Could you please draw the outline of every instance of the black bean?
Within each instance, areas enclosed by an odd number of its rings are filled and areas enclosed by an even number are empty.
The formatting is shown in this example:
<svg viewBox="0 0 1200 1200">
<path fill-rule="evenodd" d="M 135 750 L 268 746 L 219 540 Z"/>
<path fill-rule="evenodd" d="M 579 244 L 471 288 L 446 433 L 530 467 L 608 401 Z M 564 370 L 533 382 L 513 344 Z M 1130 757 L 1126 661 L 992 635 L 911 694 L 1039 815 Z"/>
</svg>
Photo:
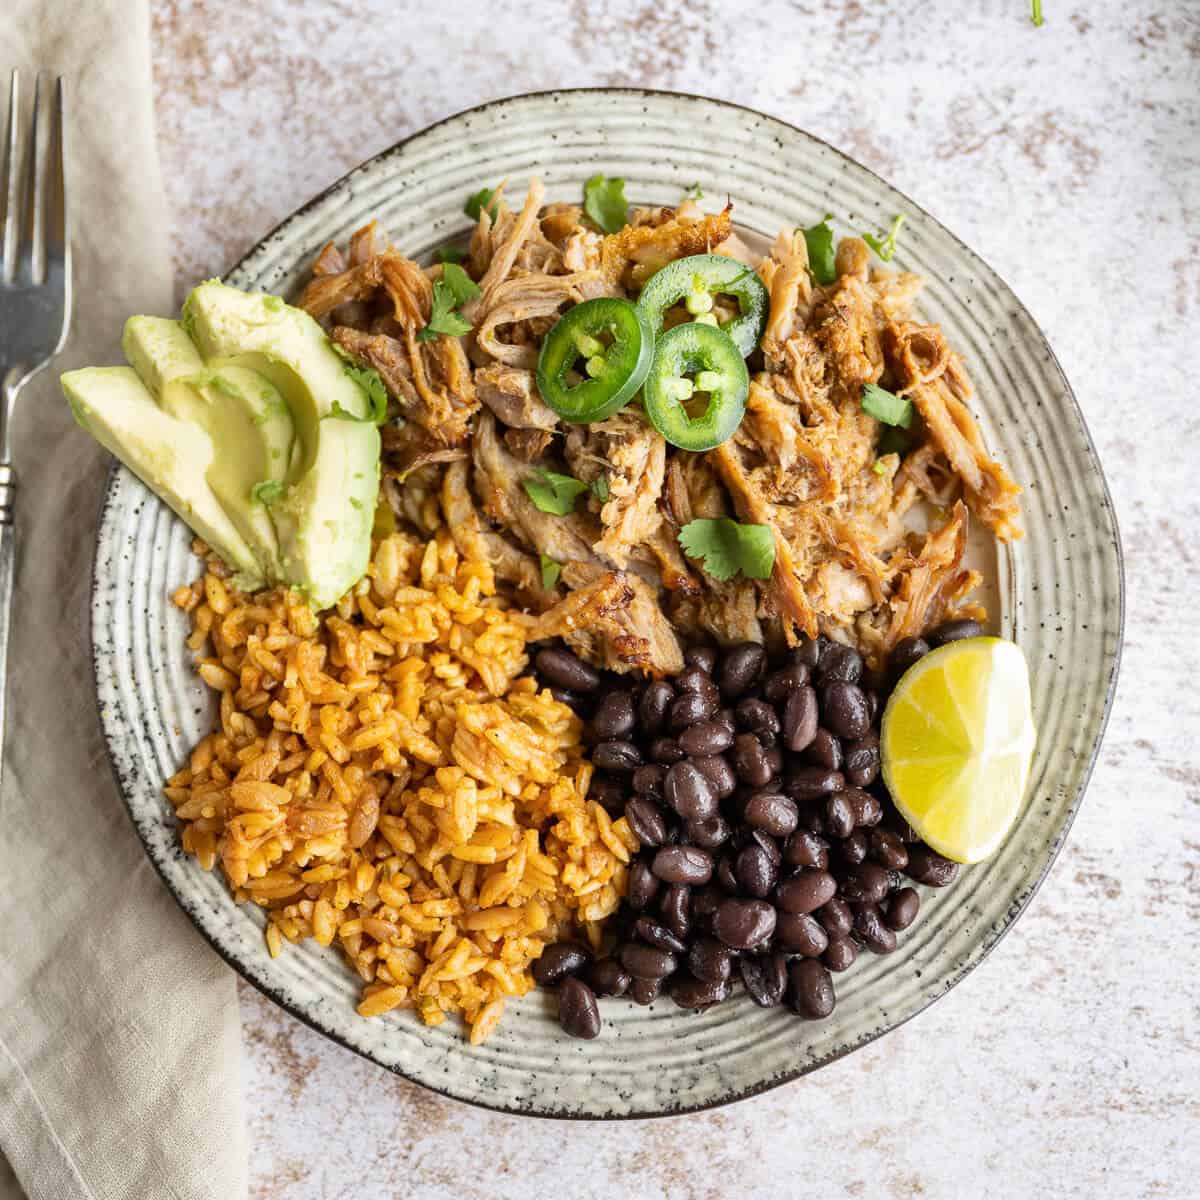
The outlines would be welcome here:
<svg viewBox="0 0 1200 1200">
<path fill-rule="evenodd" d="M 918 914 L 920 903 L 919 893 L 911 887 L 902 887 L 890 896 L 883 910 L 885 923 L 891 930 L 899 932 L 911 926 Z"/>
<path fill-rule="evenodd" d="M 583 662 L 571 652 L 560 648 L 548 648 L 539 651 L 534 659 L 537 672 L 553 685 L 578 693 L 589 693 L 597 690 L 601 682 L 601 675 L 596 669 Z"/>
<path fill-rule="evenodd" d="M 768 782 L 772 775 L 771 765 L 766 752 L 755 733 L 743 733 L 736 736 L 733 754 L 733 761 L 735 772 L 745 782 L 754 786 L 763 786 Z"/>
<path fill-rule="evenodd" d="M 877 690 L 870 688 L 865 688 L 864 691 L 867 701 L 869 717 L 869 721 L 872 726 L 876 725 L 881 709 L 882 702 L 880 694 Z"/>
<path fill-rule="evenodd" d="M 719 700 L 717 687 L 709 672 L 697 667 L 688 667 L 674 679 L 674 685 L 679 692 L 684 693 L 690 692 L 703 695 L 715 701 Z"/>
<path fill-rule="evenodd" d="M 724 799 L 733 794 L 737 785 L 737 777 L 732 767 L 726 758 L 721 755 L 694 757 L 692 763 L 709 781 L 719 799 Z"/>
<path fill-rule="evenodd" d="M 634 934 L 653 947 L 679 955 L 686 953 L 687 947 L 670 929 L 647 916 L 641 916 L 634 923 Z"/>
<path fill-rule="evenodd" d="M 653 737 L 661 732 L 665 725 L 670 706 L 675 697 L 675 692 L 671 684 L 663 680 L 657 680 L 648 684 L 642 696 L 638 710 L 639 724 L 644 735 Z"/>
<path fill-rule="evenodd" d="M 776 913 L 774 907 L 762 900 L 748 900 L 729 898 L 722 903 L 714 916 L 714 933 L 724 944 L 734 949 L 752 949 L 767 941 L 773 934 L 776 921 Z"/>
<path fill-rule="evenodd" d="M 843 739 L 853 739 L 863 737 L 870 728 L 870 713 L 866 695 L 858 685 L 835 679 L 821 688 L 820 701 L 821 722 L 832 732 Z"/>
<path fill-rule="evenodd" d="M 719 815 L 704 821 L 689 823 L 685 831 L 685 840 L 690 844 L 695 845 L 707 850 L 713 850 L 724 844 L 731 836 L 732 830 L 728 822 Z"/>
<path fill-rule="evenodd" d="M 730 647 L 722 657 L 717 675 L 718 684 L 722 693 L 729 698 L 741 696 L 757 681 L 767 660 L 763 646 L 754 642 L 743 642 Z"/>
<path fill-rule="evenodd" d="M 763 830 L 759 829 L 750 829 L 746 845 L 752 842 L 757 844 L 765 850 L 774 866 L 778 868 L 782 862 L 782 851 L 777 841 Z"/>
<path fill-rule="evenodd" d="M 731 748 L 734 742 L 733 732 L 721 721 L 713 720 L 695 724 L 683 730 L 678 739 L 681 748 L 687 755 L 704 757 L 718 755 Z"/>
<path fill-rule="evenodd" d="M 796 913 L 810 913 L 820 908 L 836 895 L 837 881 L 830 872 L 816 868 L 804 868 L 792 877 L 780 882 L 776 889 L 776 901 L 779 907 L 785 911 Z"/>
<path fill-rule="evenodd" d="M 672 952 L 633 942 L 628 942 L 621 948 L 619 956 L 621 964 L 635 979 L 662 979 L 676 970 L 678 963 L 676 956 Z"/>
<path fill-rule="evenodd" d="M 775 837 L 787 837 L 796 829 L 799 817 L 796 803 L 780 793 L 757 792 L 747 802 L 742 818 L 746 823 Z"/>
<path fill-rule="evenodd" d="M 809 678 L 809 668 L 800 663 L 793 663 L 769 675 L 763 684 L 763 695 L 769 701 L 775 704 L 784 703 L 797 689 L 807 685 Z"/>
<path fill-rule="evenodd" d="M 627 991 L 631 981 L 631 977 L 615 958 L 604 958 L 596 962 L 589 973 L 589 983 L 595 995 L 619 997 Z"/>
<path fill-rule="evenodd" d="M 855 827 L 853 811 L 843 793 L 838 792 L 828 796 L 824 806 L 824 819 L 825 827 L 830 835 L 835 838 L 847 838 Z"/>
<path fill-rule="evenodd" d="M 703 937 L 694 941 L 687 954 L 687 967 L 696 978 L 712 982 L 720 982 L 730 979 L 734 957 L 732 951 L 714 937 Z"/>
<path fill-rule="evenodd" d="M 880 754 L 878 736 L 870 730 L 861 738 L 849 741 L 843 746 L 844 756 L 844 772 L 849 783 L 857 787 L 864 787 L 872 782 L 878 776 L 880 767 Z"/>
<path fill-rule="evenodd" d="M 896 835 L 903 842 L 908 846 L 921 840 L 918 834 L 896 810 L 889 805 L 885 809 L 883 824 L 885 828 Z"/>
<path fill-rule="evenodd" d="M 714 648 L 706 646 L 693 646 L 684 650 L 683 656 L 685 664 L 689 667 L 696 667 L 707 674 L 711 675 L 717 663 L 718 653 Z"/>
<path fill-rule="evenodd" d="M 743 894 L 762 899 L 769 895 L 776 881 L 778 872 L 776 865 L 772 863 L 769 854 L 758 844 L 750 844 L 739 851 L 734 863 L 734 872 Z"/>
<path fill-rule="evenodd" d="M 792 653 L 791 657 L 794 662 L 802 663 L 811 669 L 816 668 L 820 660 L 824 639 L 811 639 L 805 636 Z"/>
<path fill-rule="evenodd" d="M 907 866 L 909 858 L 908 850 L 903 841 L 892 831 L 881 828 L 874 828 L 869 835 L 869 852 L 871 857 L 889 869 L 900 870 Z"/>
<path fill-rule="evenodd" d="M 633 790 L 639 794 L 658 798 L 662 798 L 666 771 L 665 767 L 657 762 L 639 767 L 635 770 L 632 777 Z"/>
<path fill-rule="evenodd" d="M 676 739 L 668 737 L 657 737 L 651 743 L 649 749 L 649 756 L 655 763 L 669 765 L 681 761 L 685 756 Z"/>
<path fill-rule="evenodd" d="M 800 954 L 812 957 L 819 956 L 827 946 L 829 938 L 827 932 L 813 915 L 807 914 L 778 912 L 774 944 L 782 950 L 790 954 Z"/>
<path fill-rule="evenodd" d="M 591 951 L 578 943 L 570 942 L 558 942 L 546 946 L 541 955 L 532 965 L 532 974 L 536 983 L 543 987 L 555 987 L 567 977 L 578 974 L 585 970 L 591 962 L 593 957 Z"/>
<path fill-rule="evenodd" d="M 662 813 L 652 800 L 642 797 L 635 797 L 627 802 L 624 815 L 629 826 L 643 847 L 657 847 L 663 845 L 667 838 L 666 823 Z"/>
<path fill-rule="evenodd" d="M 725 897 L 723 891 L 715 884 L 711 883 L 693 890 L 691 900 L 691 914 L 694 926 L 705 927 L 711 923 L 711 919 Z"/>
<path fill-rule="evenodd" d="M 858 943 L 848 936 L 840 935 L 831 938 L 822 956 L 823 963 L 829 970 L 839 972 L 847 970 L 856 960 L 858 953 Z"/>
<path fill-rule="evenodd" d="M 848 901 L 863 901 L 877 904 L 886 898 L 889 890 L 888 871 L 877 863 L 867 861 L 861 863 L 843 876 L 840 885 L 840 893 Z"/>
<path fill-rule="evenodd" d="M 551 687 L 551 696 L 558 702 L 566 705 L 578 714 L 583 714 L 588 705 L 588 698 L 577 693 L 561 688 Z"/>
<path fill-rule="evenodd" d="M 714 864 L 710 853 L 697 847 L 684 845 L 675 845 L 659 849 L 654 856 L 651 868 L 656 877 L 668 883 L 706 884 L 712 876 Z"/>
<path fill-rule="evenodd" d="M 733 894 L 740 890 L 734 867 L 736 855 L 726 852 L 719 861 L 716 871 L 716 879 L 721 888 L 726 892 Z"/>
<path fill-rule="evenodd" d="M 794 752 L 804 751 L 815 736 L 819 721 L 819 715 L 817 695 L 814 689 L 806 685 L 795 689 L 788 697 L 782 723 L 784 740 L 786 747 Z M 854 686 L 850 685 L 834 684 L 829 686 Z"/>
<path fill-rule="evenodd" d="M 565 980 L 559 991 L 559 1021 L 564 1032 L 574 1037 L 589 1040 L 595 1038 L 600 1033 L 600 1017 L 595 995 L 587 985 L 577 978 L 571 977 Z"/>
<path fill-rule="evenodd" d="M 864 830 L 855 829 L 846 837 L 837 843 L 838 856 L 842 863 L 852 866 L 856 866 L 866 860 L 868 852 L 868 836 Z"/>
<path fill-rule="evenodd" d="M 833 1010 L 836 1000 L 832 979 L 824 965 L 817 958 L 801 958 L 792 962 L 789 968 L 789 1002 L 793 1010 L 801 1017 L 814 1020 L 826 1018 Z"/>
<path fill-rule="evenodd" d="M 884 924 L 878 906 L 870 902 L 860 902 L 852 904 L 855 934 L 874 954 L 888 954 L 896 949 L 897 943 L 896 933 Z"/>
<path fill-rule="evenodd" d="M 747 698 L 740 702 L 735 711 L 736 722 L 743 728 L 753 733 L 777 734 L 780 729 L 779 717 L 775 708 L 764 700 L 756 698 Z"/>
<path fill-rule="evenodd" d="M 633 698 L 628 691 L 610 691 L 602 698 L 597 706 L 591 724 L 594 735 L 602 741 L 629 738 L 636 726 L 636 716 Z"/>
<path fill-rule="evenodd" d="M 677 732 L 697 723 L 708 721 L 719 710 L 714 688 L 712 697 L 693 691 L 685 691 L 672 702 L 668 717 L 668 725 L 672 732 Z"/>
<path fill-rule="evenodd" d="M 812 741 L 803 753 L 803 758 L 807 762 L 834 772 L 841 770 L 843 758 L 843 751 L 840 740 L 826 729 L 819 727 Z"/>
<path fill-rule="evenodd" d="M 593 765 L 600 769 L 613 772 L 631 772 L 643 764 L 642 753 L 633 742 L 625 740 L 612 740 L 601 742 L 593 748 L 591 756 Z"/>
<path fill-rule="evenodd" d="M 644 979 L 633 977 L 628 989 L 628 995 L 636 1003 L 643 1006 L 649 1005 L 660 996 L 663 979 Z"/>
<path fill-rule="evenodd" d="M 691 888 L 685 884 L 674 884 L 667 887 L 660 903 L 659 908 L 665 924 L 675 936 L 681 939 L 686 938 L 691 928 Z"/>
<path fill-rule="evenodd" d="M 856 827 L 873 827 L 881 822 L 883 814 L 881 802 L 872 794 L 856 787 L 848 787 L 842 793 L 852 813 Z"/>
<path fill-rule="evenodd" d="M 704 1009 L 722 1002 L 730 996 L 731 988 L 728 982 L 711 982 L 684 975 L 677 977 L 672 981 L 670 991 L 671 997 L 678 1006 L 685 1009 Z"/>
<path fill-rule="evenodd" d="M 818 835 L 805 830 L 797 830 L 789 839 L 783 853 L 783 861 L 790 866 L 828 868 L 829 862 L 829 847 L 827 842 Z"/>
<path fill-rule="evenodd" d="M 744 986 L 754 1003 L 764 1008 L 777 1007 L 782 1003 L 787 984 L 787 964 L 783 954 L 776 953 L 764 955 L 742 957 L 738 963 L 740 975 Z"/>
<path fill-rule="evenodd" d="M 835 896 L 816 912 L 816 918 L 830 936 L 844 936 L 849 935 L 853 927 L 853 913 L 848 904 L 839 896 Z"/>
<path fill-rule="evenodd" d="M 594 775 L 591 782 L 588 793 L 588 798 L 597 801 L 611 815 L 615 815 L 623 811 L 627 790 L 624 784 L 619 780 L 600 775 Z"/>
<path fill-rule="evenodd" d="M 979 621 L 964 618 L 943 622 L 929 632 L 926 639 L 931 647 L 937 647 L 956 641 L 971 638 L 981 637 L 984 632 L 983 627 Z"/>
<path fill-rule="evenodd" d="M 858 683 L 862 678 L 864 666 L 863 658 L 854 648 L 834 642 L 821 658 L 819 677 L 819 682 L 823 684 L 835 680 L 839 680 L 850 683 Z"/>
<path fill-rule="evenodd" d="M 640 859 L 631 864 L 626 895 L 631 908 L 635 911 L 640 911 L 648 906 L 658 892 L 659 882 L 646 862 Z"/>
<path fill-rule="evenodd" d="M 692 763 L 686 760 L 674 764 L 668 769 L 664 784 L 664 797 L 667 803 L 680 817 L 689 822 L 705 821 L 718 814 L 718 798 L 708 778 Z"/>
<path fill-rule="evenodd" d="M 845 785 L 844 777 L 840 772 L 823 767 L 808 765 L 799 765 L 790 768 L 787 775 L 785 786 L 788 795 L 798 801 L 814 800 L 828 794 L 840 792 Z"/>
<path fill-rule="evenodd" d="M 809 802 L 800 805 L 799 829 L 821 836 L 826 833 L 823 812 L 824 805 Z"/>
<path fill-rule="evenodd" d="M 908 637 L 898 641 L 890 654 L 888 662 L 889 668 L 893 676 L 897 678 L 921 658 L 928 653 L 931 647 L 924 639 Z"/>
<path fill-rule="evenodd" d="M 934 887 L 945 887 L 954 881 L 959 871 L 959 864 L 943 857 L 923 844 L 916 844 L 909 847 L 909 861 L 905 871 L 908 876 L 918 882 Z"/>
</svg>

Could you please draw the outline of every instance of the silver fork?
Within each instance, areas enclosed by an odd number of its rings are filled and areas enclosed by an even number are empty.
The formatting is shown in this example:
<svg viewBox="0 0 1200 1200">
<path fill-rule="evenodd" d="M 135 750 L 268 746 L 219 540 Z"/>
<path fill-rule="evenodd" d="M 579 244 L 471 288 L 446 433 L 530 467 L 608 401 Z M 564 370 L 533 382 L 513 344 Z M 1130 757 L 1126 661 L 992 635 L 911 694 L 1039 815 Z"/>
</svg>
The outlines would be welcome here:
<svg viewBox="0 0 1200 1200">
<path fill-rule="evenodd" d="M 67 133 L 64 82 L 61 76 L 52 83 L 36 75 L 32 113 L 25 137 L 21 138 L 20 79 L 16 69 L 11 76 L 7 133 L 0 184 L 0 219 L 3 223 L 0 247 L 0 379 L 3 385 L 3 404 L 0 408 L 0 781 L 4 763 L 3 743 L 8 644 L 10 632 L 15 553 L 13 519 L 15 479 L 11 456 L 10 427 L 14 404 L 23 385 L 46 366 L 61 348 L 69 329 L 71 290 L 65 163 Z"/>
</svg>

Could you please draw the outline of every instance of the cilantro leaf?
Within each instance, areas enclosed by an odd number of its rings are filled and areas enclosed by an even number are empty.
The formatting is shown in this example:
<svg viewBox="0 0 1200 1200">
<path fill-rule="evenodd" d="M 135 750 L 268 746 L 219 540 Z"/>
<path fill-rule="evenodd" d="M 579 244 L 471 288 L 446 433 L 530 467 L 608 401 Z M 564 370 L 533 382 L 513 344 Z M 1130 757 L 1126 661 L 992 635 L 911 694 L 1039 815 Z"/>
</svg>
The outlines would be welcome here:
<svg viewBox="0 0 1200 1200">
<path fill-rule="evenodd" d="M 494 219 L 495 213 L 493 204 L 494 190 L 484 186 L 480 191 L 469 197 L 464 206 L 464 213 L 473 220 L 477 221 L 483 209 L 488 208 L 490 214 Z"/>
<path fill-rule="evenodd" d="M 434 254 L 435 261 L 439 263 L 459 263 L 464 259 L 465 255 L 461 249 L 453 246 L 444 246 L 437 249 Z"/>
<path fill-rule="evenodd" d="M 820 223 L 802 231 L 805 239 L 808 254 L 810 271 L 819 285 L 826 286 L 834 282 L 837 277 L 833 231 L 829 223 L 832 219 L 832 214 L 826 214 Z"/>
<path fill-rule="evenodd" d="M 377 425 L 382 425 L 386 421 L 388 398 L 386 387 L 378 371 L 371 367 L 348 364 L 343 368 L 345 374 L 362 389 L 367 398 L 368 414 L 366 419 Z"/>
<path fill-rule="evenodd" d="M 587 216 L 608 234 L 616 233 L 626 225 L 628 220 L 628 203 L 624 194 L 624 179 L 619 177 L 609 180 L 601 173 L 588 178 L 584 186 L 584 206 Z"/>
<path fill-rule="evenodd" d="M 541 554 L 540 559 L 542 586 L 547 591 L 555 586 L 561 574 L 562 565 L 545 554 Z"/>
<path fill-rule="evenodd" d="M 906 218 L 906 214 L 900 213 L 893 220 L 887 234 L 878 236 L 867 233 L 862 234 L 862 238 L 879 257 L 883 262 L 890 262 L 894 255 L 896 247 L 896 238 Z"/>
<path fill-rule="evenodd" d="M 695 182 L 685 192 L 685 200 L 694 201 L 698 201 L 704 197 L 704 192 L 699 182 Z"/>
<path fill-rule="evenodd" d="M 251 496 L 254 501 L 264 505 L 272 505 L 280 499 L 285 489 L 284 484 L 277 480 L 266 480 L 255 484 L 251 490 Z"/>
<path fill-rule="evenodd" d="M 443 266 L 443 277 L 434 282 L 431 317 L 426 327 L 417 333 L 418 340 L 429 341 L 439 335 L 460 336 L 469 332 L 473 326 L 456 311 L 461 304 L 480 294 L 479 288 L 458 264 L 448 263 Z"/>
<path fill-rule="evenodd" d="M 888 425 L 881 432 L 876 452 L 881 456 L 894 453 L 902 456 L 908 449 L 910 442 L 910 438 L 902 429 Z"/>
<path fill-rule="evenodd" d="M 683 527 L 678 536 L 679 543 L 689 557 L 704 559 L 704 570 L 715 579 L 726 582 L 740 572 L 746 578 L 765 579 L 770 577 L 774 565 L 775 543 L 770 527 L 759 524 L 740 524 L 728 518 L 694 520 Z"/>
<path fill-rule="evenodd" d="M 601 503 L 605 503 L 609 500 L 610 494 L 609 479 L 607 474 L 602 474 L 593 481 L 590 489 Z"/>
<path fill-rule="evenodd" d="M 588 490 L 586 484 L 573 477 L 543 470 L 536 473 L 540 478 L 530 476 L 523 480 L 523 487 L 537 509 L 542 512 L 560 516 L 569 515 L 573 510 L 580 495 Z"/>
<path fill-rule="evenodd" d="M 443 268 L 441 280 L 451 290 L 457 307 L 468 301 L 480 295 L 480 287 L 470 278 L 462 267 L 454 263 L 446 263 Z"/>
<path fill-rule="evenodd" d="M 1031 13 L 1030 13 L 1032 24 L 1036 27 L 1040 27 L 1044 24 L 1044 20 L 1042 8 L 1042 0 L 1031 0 Z"/>
<path fill-rule="evenodd" d="M 911 400 L 896 395 L 874 384 L 866 384 L 863 388 L 860 401 L 862 410 L 886 425 L 895 426 L 905 429 L 910 428 L 913 417 L 913 406 Z"/>
</svg>

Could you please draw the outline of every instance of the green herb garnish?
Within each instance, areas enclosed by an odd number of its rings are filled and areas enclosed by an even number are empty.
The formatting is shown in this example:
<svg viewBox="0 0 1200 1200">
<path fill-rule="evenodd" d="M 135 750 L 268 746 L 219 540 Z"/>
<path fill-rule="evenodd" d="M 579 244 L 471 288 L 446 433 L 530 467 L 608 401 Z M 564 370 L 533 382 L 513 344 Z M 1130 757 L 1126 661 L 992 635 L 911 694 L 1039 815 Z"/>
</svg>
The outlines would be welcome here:
<svg viewBox="0 0 1200 1200">
<path fill-rule="evenodd" d="M 685 192 L 685 200 L 692 201 L 698 201 L 704 197 L 704 191 L 698 182 L 691 185 Z"/>
<path fill-rule="evenodd" d="M 463 261 L 465 254 L 461 249 L 453 246 L 445 246 L 437 249 L 434 254 L 435 261 L 444 264 L 450 263 L 457 264 Z"/>
<path fill-rule="evenodd" d="M 624 179 L 619 177 L 609 180 L 600 173 L 588 179 L 584 186 L 584 206 L 587 216 L 608 234 L 616 233 L 628 223 L 628 203 L 624 195 Z"/>
<path fill-rule="evenodd" d="M 905 429 L 910 427 L 913 417 L 913 406 L 911 401 L 906 398 L 898 396 L 875 384 L 866 384 L 863 388 L 860 404 L 864 411 L 884 424 Z"/>
<path fill-rule="evenodd" d="M 587 485 L 574 477 L 544 470 L 539 470 L 536 477 L 530 476 L 523 480 L 523 487 L 537 509 L 542 512 L 560 516 L 568 515 L 573 511 L 579 496 L 588 490 Z"/>
<path fill-rule="evenodd" d="M 280 499 L 285 489 L 284 484 L 277 480 L 266 480 L 255 484 L 250 491 L 253 500 L 264 505 L 272 505 Z"/>
<path fill-rule="evenodd" d="M 442 277 L 433 284 L 432 312 L 428 325 L 417 333 L 418 340 L 429 341 L 439 335 L 460 336 L 470 331 L 473 326 L 456 310 L 464 303 L 480 294 L 480 290 L 461 267 L 452 263 L 446 263 L 443 267 Z"/>
<path fill-rule="evenodd" d="M 1031 0 L 1031 21 L 1035 27 L 1040 27 L 1044 24 L 1044 20 L 1042 8 L 1042 0 Z"/>
<path fill-rule="evenodd" d="M 388 397 L 386 387 L 378 371 L 371 367 L 359 366 L 348 363 L 344 368 L 344 373 L 360 387 L 366 396 L 368 405 L 368 415 L 366 419 L 380 426 L 387 420 Z"/>
<path fill-rule="evenodd" d="M 480 191 L 469 197 L 464 206 L 464 213 L 473 220 L 477 221 L 483 209 L 487 208 L 494 219 L 495 213 L 493 199 L 495 194 L 493 189 L 484 187 Z"/>
<path fill-rule="evenodd" d="M 890 262 L 894 255 L 896 247 L 896 237 L 906 218 L 906 214 L 900 213 L 894 218 L 887 234 L 878 236 L 867 233 L 862 234 L 863 239 L 879 257 L 883 261 Z"/>
<path fill-rule="evenodd" d="M 557 583 L 562 571 L 562 565 L 545 554 L 540 554 L 540 560 L 542 584 L 544 590 L 551 590 Z"/>
<path fill-rule="evenodd" d="M 592 482 L 591 489 L 593 493 L 601 503 L 605 503 L 609 500 L 610 494 L 609 478 L 607 474 L 601 474 Z"/>
<path fill-rule="evenodd" d="M 826 286 L 833 283 L 837 277 L 833 229 L 829 224 L 832 219 L 832 214 L 826 214 L 819 224 L 802 230 L 808 253 L 810 271 L 819 285 Z"/>
<path fill-rule="evenodd" d="M 910 444 L 910 438 L 902 429 L 891 426 L 887 426 L 881 431 L 877 451 L 880 456 L 895 453 L 901 456 L 906 452 Z"/>
<path fill-rule="evenodd" d="M 882 476 L 886 474 L 888 469 L 887 464 L 880 459 L 875 462 L 872 468 L 873 472 L 878 476 Z"/>
<path fill-rule="evenodd" d="M 681 529 L 678 540 L 685 553 L 694 558 L 703 559 L 705 571 L 717 580 L 727 581 L 740 572 L 745 578 L 764 579 L 771 577 L 775 555 L 775 542 L 770 527 L 759 524 L 741 524 L 729 518 L 693 520 Z"/>
</svg>

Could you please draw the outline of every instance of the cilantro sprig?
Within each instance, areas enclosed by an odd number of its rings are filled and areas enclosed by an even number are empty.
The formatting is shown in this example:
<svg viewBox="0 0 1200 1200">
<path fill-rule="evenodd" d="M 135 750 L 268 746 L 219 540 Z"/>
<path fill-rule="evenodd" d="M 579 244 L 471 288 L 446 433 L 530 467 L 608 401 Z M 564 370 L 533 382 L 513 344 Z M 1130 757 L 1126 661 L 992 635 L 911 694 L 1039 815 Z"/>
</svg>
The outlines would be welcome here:
<svg viewBox="0 0 1200 1200">
<path fill-rule="evenodd" d="M 551 590 L 557 583 L 562 571 L 562 564 L 543 553 L 540 557 L 541 576 L 543 589 L 547 591 Z"/>
<path fill-rule="evenodd" d="M 438 248 L 435 252 L 434 257 L 436 262 L 444 264 L 457 264 L 462 262 L 465 257 L 464 251 L 454 246 L 449 245 Z"/>
<path fill-rule="evenodd" d="M 770 527 L 759 524 L 742 524 L 723 517 L 715 519 L 697 519 L 682 527 L 678 536 L 679 543 L 689 557 L 702 560 L 707 574 L 720 581 L 728 581 L 739 573 L 749 579 L 768 579 L 772 573 L 775 555 L 775 542 Z"/>
<path fill-rule="evenodd" d="M 860 401 L 863 411 L 886 425 L 906 429 L 910 427 L 913 419 L 913 406 L 911 400 L 897 395 L 875 384 L 866 384 L 863 388 Z"/>
<path fill-rule="evenodd" d="M 1032 23 L 1036 27 L 1041 27 L 1044 23 L 1044 19 L 1042 7 L 1042 0 L 1031 0 L 1031 9 L 1030 16 Z"/>
<path fill-rule="evenodd" d="M 584 206 L 587 216 L 608 234 L 616 233 L 628 223 L 628 203 L 624 194 L 624 179 L 619 177 L 609 180 L 602 174 L 596 174 L 586 181 L 584 187 Z"/>
<path fill-rule="evenodd" d="M 862 237 L 864 241 L 878 256 L 883 262 L 890 262 L 895 254 L 897 236 L 906 218 L 906 214 L 900 213 L 895 216 L 886 235 L 873 235 L 869 233 L 863 233 Z"/>
<path fill-rule="evenodd" d="M 524 489 L 537 509 L 542 512 L 559 516 L 568 515 L 573 511 L 579 496 L 588 490 L 588 485 L 573 477 L 545 470 L 540 470 L 522 481 Z"/>
<path fill-rule="evenodd" d="M 810 271 L 819 285 L 826 286 L 833 283 L 837 277 L 833 229 L 829 224 L 832 219 L 832 214 L 826 214 L 821 222 L 813 226 L 802 230 L 808 253 Z"/>
<path fill-rule="evenodd" d="M 422 341 L 432 340 L 439 335 L 460 336 L 469 332 L 473 326 L 457 310 L 464 303 L 480 294 L 480 289 L 459 265 L 445 262 L 441 278 L 434 282 L 431 317 L 426 327 L 418 332 L 417 337 Z"/>
<path fill-rule="evenodd" d="M 609 476 L 605 473 L 598 476 L 591 485 L 591 491 L 601 503 L 607 503 L 610 497 Z"/>
<path fill-rule="evenodd" d="M 493 218 L 496 214 L 494 201 L 495 193 L 493 189 L 485 187 L 468 198 L 464 206 L 464 214 L 477 222 L 481 213 L 486 207 Z"/>
</svg>

